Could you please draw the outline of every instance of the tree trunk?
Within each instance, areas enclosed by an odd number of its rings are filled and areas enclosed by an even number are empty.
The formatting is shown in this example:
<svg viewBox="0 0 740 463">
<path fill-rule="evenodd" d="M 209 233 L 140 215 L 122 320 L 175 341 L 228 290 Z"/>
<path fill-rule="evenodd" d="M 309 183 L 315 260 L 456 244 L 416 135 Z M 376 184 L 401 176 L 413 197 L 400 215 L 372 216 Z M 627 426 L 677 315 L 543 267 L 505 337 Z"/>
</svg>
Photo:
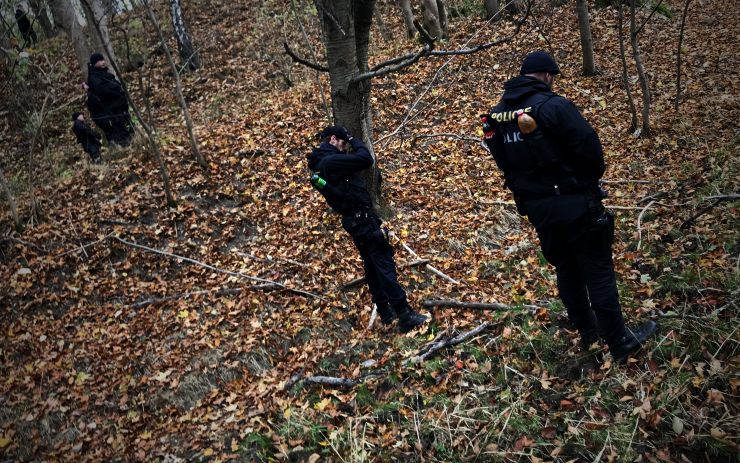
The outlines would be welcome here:
<svg viewBox="0 0 740 463">
<path fill-rule="evenodd" d="M 378 28 L 382 37 L 385 42 L 389 42 L 393 40 L 393 35 L 391 30 L 387 26 L 384 21 L 381 9 L 377 8 L 374 13 L 374 17 L 378 26 Z"/>
<path fill-rule="evenodd" d="M 439 14 L 436 0 L 422 0 L 423 10 L 423 26 L 432 38 L 439 39 L 444 35 L 440 25 Z"/>
<path fill-rule="evenodd" d="M 624 88 L 626 93 L 631 116 L 631 121 L 630 132 L 634 132 L 638 126 L 638 121 L 637 112 L 630 88 L 627 63 L 626 58 L 626 54 L 623 31 L 624 14 L 622 2 L 620 0 L 618 8 L 618 35 L 621 61 L 622 65 L 622 79 Z"/>
<path fill-rule="evenodd" d="M 677 112 L 680 103 L 681 95 L 681 76 L 682 54 L 682 45 L 684 34 L 685 24 L 689 6 L 691 0 L 686 0 L 685 3 L 681 21 L 680 30 L 678 40 L 677 49 L 676 72 L 676 95 L 674 103 L 674 108 Z"/>
<path fill-rule="evenodd" d="M 44 0 L 29 0 L 29 4 L 34 15 L 40 24 L 45 37 L 48 38 L 55 36 L 57 32 L 55 27 L 49 16 L 48 11 L 47 2 Z"/>
<path fill-rule="evenodd" d="M 15 200 L 6 181 L 4 173 L 0 166 L 0 186 L 6 198 L 14 224 L 16 231 L 20 233 L 23 229 L 23 225 L 18 214 L 17 207 Z"/>
<path fill-rule="evenodd" d="M 325 41 L 330 80 L 330 86 L 335 123 L 349 129 L 354 135 L 362 138 L 372 154 L 372 122 L 369 105 L 370 80 L 352 81 L 353 77 L 368 69 L 367 61 L 370 29 L 374 4 L 373 0 L 355 3 L 353 9 L 348 0 L 325 0 L 320 11 L 321 20 Z M 374 181 L 373 169 L 369 169 L 369 173 L 366 177 L 376 204 L 379 196 L 379 187 Z"/>
<path fill-rule="evenodd" d="M 144 0 L 144 4 L 150 19 L 156 30 L 166 57 L 169 63 L 175 79 L 176 87 L 176 93 L 183 116 L 191 144 L 191 149 L 194 157 L 198 163 L 203 169 L 207 169 L 208 165 L 199 150 L 197 141 L 194 133 L 192 121 L 189 112 L 188 107 L 183 95 L 180 76 L 178 70 L 156 17 L 152 8 L 148 0 Z M 172 0 L 173 3 L 178 0 Z"/>
<path fill-rule="evenodd" d="M 642 92 L 642 125 L 641 136 L 650 136 L 650 110 L 651 98 L 649 84 L 642 61 L 638 40 L 638 33 L 636 21 L 635 0 L 630 0 L 630 33 L 631 45 L 633 53 L 633 57 L 638 73 L 639 80 Z"/>
<path fill-rule="evenodd" d="M 448 26 L 447 13 L 446 6 L 444 2 L 446 0 L 436 0 L 440 29 L 442 34 L 441 38 L 448 38 Z"/>
<path fill-rule="evenodd" d="M 90 43 L 96 51 L 102 53 L 108 62 L 117 61 L 108 30 L 108 18 L 110 14 L 101 0 L 81 0 L 81 2 L 87 23 L 87 32 L 90 37 Z M 95 33 L 100 30 L 100 33 Z"/>
<path fill-rule="evenodd" d="M 173 26 L 177 40 L 178 48 L 183 68 L 187 67 L 191 70 L 195 70 L 201 67 L 201 63 L 198 52 L 194 48 L 185 23 L 181 7 L 180 0 L 169 0 Z"/>
<path fill-rule="evenodd" d="M 592 76 L 597 74 L 597 71 L 594 58 L 593 43 L 590 25 L 588 6 L 587 0 L 576 0 L 576 7 L 578 18 L 580 37 L 583 59 L 583 74 L 587 76 Z"/>
<path fill-rule="evenodd" d="M 406 28 L 408 38 L 413 38 L 416 33 L 416 29 L 413 23 L 414 21 L 414 17 L 412 9 L 410 4 L 410 0 L 397 0 L 402 13 L 402 14 Z"/>
<path fill-rule="evenodd" d="M 484 0 L 486 12 L 486 19 L 490 20 L 492 17 L 494 22 L 500 20 L 500 15 L 499 13 L 500 9 L 499 5 L 498 0 Z"/>
<path fill-rule="evenodd" d="M 49 4 L 55 24 L 64 31 L 73 46 L 82 75 L 87 77 L 87 65 L 91 52 L 90 44 L 77 17 L 77 13 L 73 3 L 69 0 L 49 0 Z"/>
</svg>

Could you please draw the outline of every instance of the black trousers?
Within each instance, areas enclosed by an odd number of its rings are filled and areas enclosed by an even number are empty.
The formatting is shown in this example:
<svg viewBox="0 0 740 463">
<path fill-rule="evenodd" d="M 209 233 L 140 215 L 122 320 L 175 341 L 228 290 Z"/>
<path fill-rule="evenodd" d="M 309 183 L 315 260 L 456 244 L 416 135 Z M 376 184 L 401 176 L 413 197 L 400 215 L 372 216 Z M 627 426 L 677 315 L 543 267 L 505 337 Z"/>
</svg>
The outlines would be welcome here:
<svg viewBox="0 0 740 463">
<path fill-rule="evenodd" d="M 350 235 L 361 256 L 363 262 L 366 280 L 371 293 L 372 301 L 380 308 L 389 306 L 396 312 L 408 307 L 407 297 L 403 288 L 398 282 L 393 249 L 381 230 L 381 220 L 372 212 L 343 216 L 342 225 Z"/>
<path fill-rule="evenodd" d="M 609 214 L 609 222 L 600 228 L 594 228 L 588 215 L 566 226 L 549 227 L 537 230 L 544 256 L 556 269 L 558 290 L 569 317 L 581 334 L 597 332 L 607 344 L 612 345 L 620 340 L 624 331 L 624 323 L 617 288 L 612 256 L 612 245 L 614 237 L 614 218 Z"/>
<path fill-rule="evenodd" d="M 100 153 L 100 144 L 96 142 L 90 142 L 82 144 L 82 145 L 85 152 L 89 154 L 92 160 L 97 162 L 100 158 L 101 154 Z"/>
</svg>

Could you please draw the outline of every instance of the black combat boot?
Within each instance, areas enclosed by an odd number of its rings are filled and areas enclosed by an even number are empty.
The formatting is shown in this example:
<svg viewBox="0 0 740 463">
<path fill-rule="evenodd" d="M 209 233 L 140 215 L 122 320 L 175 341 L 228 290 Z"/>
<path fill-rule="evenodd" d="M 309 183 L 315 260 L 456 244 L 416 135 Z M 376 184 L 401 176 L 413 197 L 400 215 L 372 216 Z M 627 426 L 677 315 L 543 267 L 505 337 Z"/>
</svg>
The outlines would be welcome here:
<svg viewBox="0 0 740 463">
<path fill-rule="evenodd" d="M 615 361 L 622 363 L 626 361 L 629 355 L 639 350 L 647 339 L 657 331 L 657 324 L 649 320 L 638 328 L 632 329 L 625 327 L 625 332 L 619 341 L 614 344 L 610 344 L 609 349 L 611 354 Z"/>
<path fill-rule="evenodd" d="M 408 307 L 404 307 L 396 311 L 399 320 L 398 323 L 398 328 L 401 333 L 405 333 L 410 331 L 415 328 L 423 324 L 427 319 L 429 318 L 414 311 Z"/>
<path fill-rule="evenodd" d="M 376 303 L 377 310 L 377 314 L 379 315 L 381 321 L 384 325 L 388 325 L 392 323 L 396 318 L 396 314 L 391 308 L 387 301 L 383 303 Z"/>
</svg>

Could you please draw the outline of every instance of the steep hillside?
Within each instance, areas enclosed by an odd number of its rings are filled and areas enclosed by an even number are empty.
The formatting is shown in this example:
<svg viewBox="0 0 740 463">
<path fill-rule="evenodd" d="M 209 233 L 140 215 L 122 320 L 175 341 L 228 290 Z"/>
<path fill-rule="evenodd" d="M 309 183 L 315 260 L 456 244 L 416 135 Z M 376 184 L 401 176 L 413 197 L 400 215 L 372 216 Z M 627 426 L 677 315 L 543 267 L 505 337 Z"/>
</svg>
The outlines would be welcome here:
<svg viewBox="0 0 740 463">
<path fill-rule="evenodd" d="M 82 104 L 73 57 L 60 37 L 31 50 L 31 57 L 54 56 L 57 107 L 42 126 L 45 137 L 35 193 L 44 212 L 41 222 L 15 233 L 9 215 L 2 216 L 0 246 L 0 455 L 3 461 L 579 461 L 646 461 L 735 462 L 738 450 L 738 308 L 739 254 L 737 201 L 717 201 L 707 197 L 738 193 L 737 2 L 721 0 L 690 4 L 684 44 L 684 100 L 674 111 L 676 39 L 683 5 L 673 0 L 643 28 L 640 42 L 653 93 L 651 138 L 634 138 L 622 82 L 614 8 L 594 9 L 592 23 L 600 76 L 580 77 L 580 48 L 574 4 L 540 8 L 512 43 L 473 55 L 429 59 L 373 82 L 374 147 L 385 178 L 388 224 L 395 233 L 396 259 L 412 305 L 429 312 L 433 320 L 421 330 L 404 335 L 370 324 L 370 297 L 364 285 L 343 286 L 362 275 L 361 261 L 345 232 L 308 183 L 305 159 L 326 119 L 321 93 L 328 99 L 328 78 L 293 63 L 281 52 L 284 39 L 308 57 L 311 53 L 298 21 L 306 28 L 311 48 L 321 57 L 320 35 L 311 1 L 288 7 L 275 1 L 222 2 L 203 0 L 184 7 L 205 68 L 184 77 L 185 93 L 210 170 L 204 173 L 192 159 L 164 57 L 151 54 L 151 101 L 179 206 L 167 208 L 157 167 L 140 142 L 124 151 L 105 150 L 103 168 L 86 164 L 68 131 L 68 113 Z M 554 88 L 575 102 L 597 130 L 607 155 L 606 187 L 618 227 L 614 253 L 625 317 L 631 322 L 651 318 L 660 324 L 660 333 L 626 366 L 613 365 L 607 352 L 582 354 L 557 295 L 553 269 L 544 263 L 532 226 L 518 216 L 492 159 L 479 144 L 478 113 L 496 104 L 502 85 L 529 51 L 551 47 L 564 72 Z M 477 44 L 510 34 L 513 24 L 483 22 L 477 3 L 452 1 L 448 50 Z M 0 135 L 8 151 L 3 168 L 17 193 L 23 217 L 28 217 L 25 165 L 30 138 L 9 119 Z M 402 20 L 393 2 L 381 2 L 382 19 L 395 38 L 386 42 L 374 27 L 371 63 L 418 49 L 419 43 L 405 38 Z M 424 301 L 441 299 L 506 304 L 505 310 L 423 308 Z M 479 329 L 464 341 L 419 361 L 413 359 L 435 342 Z M 137 27 L 141 53 L 156 48 L 134 14 L 116 19 L 122 27 Z M 342 379 L 344 384 L 321 386 L 307 380 L 318 375 Z M 457 284 L 419 265 L 405 266 L 422 258 Z M 134 72 L 129 73 L 134 98 L 144 101 Z"/>
</svg>

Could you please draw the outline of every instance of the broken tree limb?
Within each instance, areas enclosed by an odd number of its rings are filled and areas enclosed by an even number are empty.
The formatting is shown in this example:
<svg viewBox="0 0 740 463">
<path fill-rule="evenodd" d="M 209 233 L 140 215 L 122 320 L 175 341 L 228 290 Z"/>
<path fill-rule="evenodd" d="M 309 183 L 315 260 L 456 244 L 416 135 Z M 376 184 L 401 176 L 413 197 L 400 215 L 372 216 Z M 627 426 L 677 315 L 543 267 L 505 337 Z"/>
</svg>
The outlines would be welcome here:
<svg viewBox="0 0 740 463">
<path fill-rule="evenodd" d="M 451 346 L 459 344 L 489 328 L 492 324 L 488 322 L 485 322 L 477 327 L 467 332 L 461 334 L 455 337 L 440 340 L 430 345 L 426 350 L 407 360 L 404 364 L 417 363 L 421 363 L 442 349 Z"/>
<path fill-rule="evenodd" d="M 655 202 L 656 201 L 650 201 L 643 209 L 638 216 L 637 222 L 638 236 L 638 243 L 636 249 L 639 251 L 641 248 L 642 238 L 642 234 L 641 225 L 642 219 L 645 213 Z"/>
<path fill-rule="evenodd" d="M 365 277 L 361 277 L 350 281 L 344 284 L 340 288 L 341 290 L 345 290 L 355 286 L 357 286 L 365 282 Z M 398 267 L 399 269 L 403 268 L 414 267 L 423 265 L 427 265 L 430 261 L 427 259 L 420 259 L 402 265 Z"/>
<path fill-rule="evenodd" d="M 322 296 L 309 292 L 288 287 L 281 283 L 274 281 L 244 274 L 240 272 L 235 272 L 219 268 L 193 259 L 135 243 L 125 240 L 117 236 L 112 236 L 112 238 L 126 245 L 144 250 L 150 252 L 185 261 L 214 271 L 249 280 L 267 284 L 273 284 L 287 291 L 302 295 L 309 296 L 316 298 L 323 299 Z"/>
<path fill-rule="evenodd" d="M 303 379 L 304 383 L 310 384 L 314 384 L 325 385 L 335 387 L 344 387 L 349 388 L 354 386 L 360 383 L 360 381 L 355 380 L 347 378 L 332 377 L 324 376 L 310 376 Z"/>
<path fill-rule="evenodd" d="M 441 307 L 460 308 L 482 310 L 513 310 L 518 306 L 513 306 L 500 303 L 489 303 L 467 302 L 452 300 L 425 300 L 422 304 L 423 307 L 428 308 Z M 540 306 L 530 305 L 521 305 L 520 307 L 530 310 L 539 310 Z"/>
</svg>

